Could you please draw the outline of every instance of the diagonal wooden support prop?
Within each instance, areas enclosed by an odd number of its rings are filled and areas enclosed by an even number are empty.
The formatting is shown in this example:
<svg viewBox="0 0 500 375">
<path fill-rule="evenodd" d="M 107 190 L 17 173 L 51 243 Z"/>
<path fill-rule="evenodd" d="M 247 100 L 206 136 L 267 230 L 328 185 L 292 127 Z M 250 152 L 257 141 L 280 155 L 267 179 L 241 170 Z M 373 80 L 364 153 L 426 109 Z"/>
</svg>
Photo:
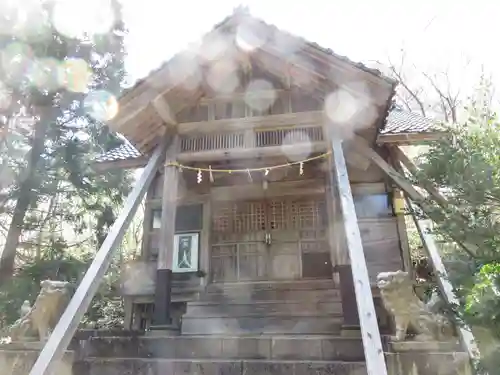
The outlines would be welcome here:
<svg viewBox="0 0 500 375">
<path fill-rule="evenodd" d="M 446 219 L 445 214 L 442 212 L 435 210 L 436 206 L 413 187 L 412 183 L 403 176 L 390 165 L 376 152 L 371 148 L 363 138 L 357 136 L 352 144 L 356 150 L 366 157 L 370 159 L 390 178 L 403 190 L 410 199 L 414 202 L 434 221 L 439 223 Z M 478 245 L 470 243 L 466 244 L 456 241 L 462 248 L 470 254 L 473 254 L 477 252 Z"/>
<path fill-rule="evenodd" d="M 356 135 L 355 138 L 350 144 L 361 154 L 371 160 L 389 177 L 403 190 L 405 191 L 410 198 L 420 204 L 428 205 L 426 198 L 415 189 L 410 181 L 409 181 L 384 160 L 376 151 L 372 149 L 364 139 Z"/>
<path fill-rule="evenodd" d="M 431 195 L 435 202 L 436 202 L 444 209 L 451 207 L 448 201 L 430 182 L 426 181 L 419 181 L 427 192 Z M 390 151 L 395 151 L 394 153 L 401 165 L 406 167 L 410 173 L 417 177 L 419 172 L 418 167 L 405 155 L 403 151 L 397 147 Z M 474 244 L 470 244 L 466 245 L 457 241 L 456 241 L 463 249 L 472 254 L 477 250 L 478 245 Z M 468 218 L 463 214 L 457 213 L 461 218 L 464 225 L 466 225 Z"/>
<path fill-rule="evenodd" d="M 343 216 L 343 220 L 345 232 L 345 237 L 350 259 L 356 299 L 366 363 L 368 375 L 387 375 L 387 370 L 380 335 L 365 256 L 352 194 L 341 140 L 337 139 L 332 139 L 332 147 L 334 174 L 336 179 L 339 197 L 332 197 L 340 200 L 340 205 Z"/>
<path fill-rule="evenodd" d="M 30 375 L 50 375 L 55 364 L 61 359 L 75 332 L 80 322 L 88 308 L 110 264 L 113 251 L 121 244 L 124 235 L 154 177 L 157 170 L 164 160 L 166 142 L 164 141 L 156 149 L 152 155 L 140 178 L 127 198 L 124 209 L 113 225 L 78 287 L 75 293 L 44 347 L 30 372 Z"/>
<path fill-rule="evenodd" d="M 416 177 L 418 177 L 419 172 L 418 168 L 399 147 L 393 147 L 391 151 L 393 151 L 396 158 L 398 160 L 408 169 L 408 171 Z M 448 206 L 448 202 L 444 196 L 428 181 L 421 181 L 422 185 L 438 204 L 445 208 Z"/>
<path fill-rule="evenodd" d="M 446 269 L 434 240 L 429 232 L 429 229 L 425 223 L 417 219 L 412 211 L 412 217 L 414 221 L 429 259 L 437 277 L 438 286 L 445 300 L 448 305 L 458 305 L 459 301 L 454 292 L 447 273 Z M 480 354 L 474 336 L 468 327 L 463 327 L 459 325 L 458 328 L 458 332 L 462 346 L 467 352 L 471 361 L 475 361 L 480 358 Z M 412 206 L 411 201 L 407 198 L 407 204 L 410 209 Z"/>
</svg>

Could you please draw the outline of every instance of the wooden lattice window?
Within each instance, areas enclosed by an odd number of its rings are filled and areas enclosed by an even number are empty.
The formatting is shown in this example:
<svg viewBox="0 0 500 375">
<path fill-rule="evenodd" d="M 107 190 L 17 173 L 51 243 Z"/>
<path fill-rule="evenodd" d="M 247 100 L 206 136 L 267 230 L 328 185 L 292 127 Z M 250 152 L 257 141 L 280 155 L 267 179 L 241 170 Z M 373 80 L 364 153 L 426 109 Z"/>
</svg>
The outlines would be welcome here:
<svg viewBox="0 0 500 375">
<path fill-rule="evenodd" d="M 242 202 L 231 202 L 220 206 L 216 209 L 214 211 L 212 222 L 212 228 L 214 232 L 221 233 L 225 233 L 229 232 L 238 233 L 258 231 L 265 229 L 265 203 L 261 201 L 246 201 Z"/>
<path fill-rule="evenodd" d="M 194 136 L 189 135 L 181 137 L 181 145 L 180 143 L 181 152 L 188 152 L 205 151 L 223 149 L 229 149 L 240 148 L 244 146 L 244 132 L 232 132 L 234 133 L 210 134 L 206 134 Z"/>
<path fill-rule="evenodd" d="M 288 216 L 287 207 L 286 201 L 281 200 L 277 201 L 275 200 L 270 202 L 270 216 L 269 229 L 277 230 L 282 229 L 287 229 L 287 220 Z"/>
<path fill-rule="evenodd" d="M 296 278 L 300 273 L 304 277 L 317 277 L 330 278 L 332 274 L 329 247 L 326 234 L 327 222 L 324 199 L 317 199 L 317 197 L 298 198 L 279 198 L 261 201 L 230 202 L 219 205 L 213 210 L 211 268 L 212 281 L 236 281 L 281 278 Z M 270 244 L 264 241 L 268 233 L 273 239 Z"/>
<path fill-rule="evenodd" d="M 265 147 L 287 145 L 323 141 L 323 131 L 321 127 L 305 127 L 303 128 L 268 130 L 263 130 L 255 133 L 255 143 L 256 147 Z"/>
</svg>

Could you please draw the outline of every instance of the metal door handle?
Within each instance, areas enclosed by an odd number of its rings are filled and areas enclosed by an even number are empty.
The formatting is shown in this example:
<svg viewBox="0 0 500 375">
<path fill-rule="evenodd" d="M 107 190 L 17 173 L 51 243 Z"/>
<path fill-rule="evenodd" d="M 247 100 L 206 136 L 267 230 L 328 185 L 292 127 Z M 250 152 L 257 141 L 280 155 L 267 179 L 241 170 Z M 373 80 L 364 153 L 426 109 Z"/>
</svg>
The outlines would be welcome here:
<svg viewBox="0 0 500 375">
<path fill-rule="evenodd" d="M 271 243 L 271 235 L 270 233 L 266 233 L 265 236 L 265 243 L 268 245 L 272 244 Z"/>
</svg>

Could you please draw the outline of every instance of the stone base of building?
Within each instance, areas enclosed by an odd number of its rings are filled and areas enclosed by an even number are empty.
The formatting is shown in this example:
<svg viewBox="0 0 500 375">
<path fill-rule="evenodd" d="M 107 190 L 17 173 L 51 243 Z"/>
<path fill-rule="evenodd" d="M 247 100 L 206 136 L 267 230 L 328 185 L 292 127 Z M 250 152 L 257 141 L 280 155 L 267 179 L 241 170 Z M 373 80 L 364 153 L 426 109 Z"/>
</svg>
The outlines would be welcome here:
<svg viewBox="0 0 500 375">
<path fill-rule="evenodd" d="M 12 342 L 10 343 L 0 345 L 0 367 L 2 375 L 29 375 L 30 371 L 44 346 L 44 343 L 38 342 Z M 74 360 L 74 351 L 66 351 L 63 357 L 55 367 L 54 370 L 53 375 L 73 375 L 72 369 Z"/>
</svg>

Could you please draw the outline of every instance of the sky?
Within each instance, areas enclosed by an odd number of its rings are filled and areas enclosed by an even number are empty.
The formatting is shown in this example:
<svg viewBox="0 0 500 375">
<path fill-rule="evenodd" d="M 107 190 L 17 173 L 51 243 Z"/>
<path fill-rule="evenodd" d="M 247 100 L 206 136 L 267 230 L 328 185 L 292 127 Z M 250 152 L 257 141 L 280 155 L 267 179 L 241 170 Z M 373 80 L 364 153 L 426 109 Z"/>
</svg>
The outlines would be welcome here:
<svg viewBox="0 0 500 375">
<path fill-rule="evenodd" d="M 143 77 L 174 54 L 199 38 L 232 12 L 239 5 L 248 6 L 252 14 L 287 31 L 315 42 L 353 60 L 368 63 L 375 61 L 397 61 L 401 55 L 401 50 L 405 51 L 407 64 L 415 71 L 420 70 L 429 72 L 448 71 L 455 86 L 471 85 L 476 82 L 481 66 L 495 77 L 500 78 L 500 53 L 498 48 L 496 20 L 500 12 L 500 2 L 492 0 L 462 0 L 458 1 L 440 0 L 321 0 L 296 1 L 260 0 L 218 0 L 214 1 L 190 0 L 176 1 L 175 5 L 163 0 L 123 0 L 124 16 L 129 32 L 126 40 L 128 52 L 126 67 L 132 81 Z"/>
</svg>

